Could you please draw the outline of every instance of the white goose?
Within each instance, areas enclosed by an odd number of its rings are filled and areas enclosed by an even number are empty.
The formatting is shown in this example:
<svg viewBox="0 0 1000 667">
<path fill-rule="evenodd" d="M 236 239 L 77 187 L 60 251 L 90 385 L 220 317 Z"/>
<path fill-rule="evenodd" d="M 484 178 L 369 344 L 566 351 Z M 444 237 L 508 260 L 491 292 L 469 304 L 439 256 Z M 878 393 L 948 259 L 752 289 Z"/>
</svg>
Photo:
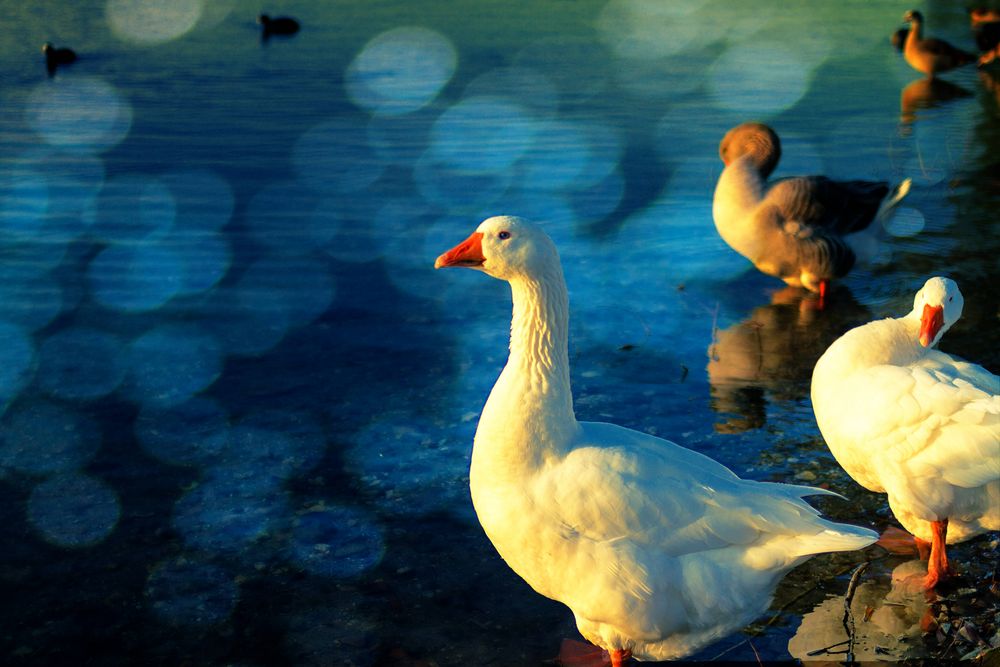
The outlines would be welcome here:
<svg viewBox="0 0 1000 667">
<path fill-rule="evenodd" d="M 845 276 L 857 260 L 870 261 L 876 249 L 882 222 L 910 189 L 910 179 L 905 180 L 893 190 L 885 182 L 837 181 L 821 176 L 805 176 L 781 179 L 768 185 L 767 179 L 781 158 L 781 145 L 777 134 L 765 124 L 749 122 L 730 129 L 720 143 L 720 156 L 726 166 L 719 178 L 713 199 L 713 216 L 717 230 L 729 246 L 748 259 L 763 273 L 780 278 L 790 285 L 825 294 L 829 280 Z"/>
<path fill-rule="evenodd" d="M 472 499 L 482 527 L 508 565 L 541 594 L 570 606 L 582 636 L 609 652 L 614 666 L 630 655 L 645 661 L 680 657 L 749 623 L 765 610 L 781 576 L 813 554 L 863 548 L 878 537 L 867 529 L 825 521 L 801 497 L 831 493 L 815 488 L 743 480 L 714 460 L 665 440 L 609 424 L 578 422 L 573 411 L 567 348 L 568 296 L 556 247 L 539 226 L 519 218 L 503 216 L 486 219 L 468 239 L 436 259 L 435 268 L 459 266 L 474 268 L 511 283 L 513 306 L 509 358 L 484 407 L 475 437 L 470 476 Z"/>
<path fill-rule="evenodd" d="M 923 585 L 930 589 L 949 574 L 945 546 L 1000 527 L 1000 378 L 983 368 L 932 349 L 961 314 L 964 300 L 954 280 L 937 277 L 929 279 L 916 295 L 913 310 L 904 317 L 879 320 L 851 330 L 831 345 L 814 367 L 811 395 L 818 426 L 836 459 L 857 482 L 872 491 L 887 493 L 889 504 L 897 520 L 916 537 L 923 553 L 929 545 L 928 573 Z"/>
</svg>

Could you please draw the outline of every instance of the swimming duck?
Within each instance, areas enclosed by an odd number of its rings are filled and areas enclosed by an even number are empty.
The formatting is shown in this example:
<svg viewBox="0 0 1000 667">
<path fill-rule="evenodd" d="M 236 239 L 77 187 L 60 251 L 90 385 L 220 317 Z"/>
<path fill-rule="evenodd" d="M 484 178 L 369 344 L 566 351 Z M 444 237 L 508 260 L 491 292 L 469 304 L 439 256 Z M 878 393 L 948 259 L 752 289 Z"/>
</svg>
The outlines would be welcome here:
<svg viewBox="0 0 1000 667">
<path fill-rule="evenodd" d="M 47 42 L 41 48 L 46 58 L 46 64 L 49 74 L 53 74 L 58 66 L 71 64 L 77 60 L 77 56 L 75 52 L 68 48 L 55 48 L 51 43 Z"/>
<path fill-rule="evenodd" d="M 903 20 L 910 23 L 910 29 L 905 42 L 903 51 L 905 60 L 916 70 L 933 77 L 937 74 L 977 61 L 976 56 L 955 47 L 943 40 L 923 37 L 923 16 L 918 10 L 909 10 L 904 15 Z"/>
<path fill-rule="evenodd" d="M 858 483 L 872 491 L 886 493 L 894 516 L 930 556 L 924 588 L 932 588 L 950 575 L 945 544 L 961 542 L 1000 526 L 1000 378 L 982 367 L 933 349 L 946 331 L 960 318 L 964 301 L 955 281 L 938 276 L 929 279 L 915 297 L 913 309 L 903 317 L 878 320 L 851 330 L 832 344 L 815 365 L 811 388 L 812 402 L 819 428 L 835 458 Z"/>
<path fill-rule="evenodd" d="M 259 14 L 257 21 L 263 28 L 263 36 L 266 37 L 272 35 L 292 35 L 299 31 L 300 25 L 298 21 L 289 17 L 278 17 L 272 18 L 266 14 Z"/>
<path fill-rule="evenodd" d="M 832 494 L 822 489 L 744 480 L 713 459 L 668 441 L 610 424 L 577 421 L 574 413 L 568 362 L 568 295 L 557 250 L 541 227 L 519 217 L 499 216 L 486 219 L 466 240 L 436 258 L 435 267 L 468 267 L 509 282 L 513 300 L 509 358 L 482 411 L 474 441 L 470 475 L 472 502 L 485 532 L 508 565 L 540 594 L 570 606 L 582 636 L 608 652 L 615 667 L 629 656 L 645 661 L 680 657 L 747 624 L 765 610 L 782 575 L 814 554 L 863 548 L 878 537 L 868 529 L 826 521 L 802 497 Z"/>
<path fill-rule="evenodd" d="M 729 246 L 748 259 L 763 273 L 780 278 L 790 285 L 825 294 L 829 281 L 846 275 L 858 260 L 868 261 L 873 253 L 882 222 L 910 189 L 909 178 L 892 190 L 887 182 L 837 181 L 821 176 L 808 176 L 780 179 L 768 185 L 767 179 L 777 165 L 781 155 L 780 140 L 772 128 L 760 123 L 747 122 L 730 129 L 720 142 L 720 156 L 725 165 L 714 194 L 713 215 L 717 230 Z"/>
</svg>

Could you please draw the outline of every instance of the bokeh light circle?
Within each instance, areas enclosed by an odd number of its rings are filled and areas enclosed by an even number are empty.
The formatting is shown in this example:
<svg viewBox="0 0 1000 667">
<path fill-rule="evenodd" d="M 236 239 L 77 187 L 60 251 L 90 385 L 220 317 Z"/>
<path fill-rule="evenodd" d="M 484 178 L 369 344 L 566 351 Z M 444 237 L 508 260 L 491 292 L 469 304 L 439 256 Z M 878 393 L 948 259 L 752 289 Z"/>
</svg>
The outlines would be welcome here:
<svg viewBox="0 0 1000 667">
<path fill-rule="evenodd" d="M 602 10 L 597 22 L 604 41 L 613 47 L 618 56 L 629 59 L 651 59 L 660 58 L 683 51 L 705 34 L 713 30 L 713 25 L 699 20 L 695 12 L 702 3 L 698 0 L 679 2 L 664 2 L 660 0 L 610 0 Z"/>
<path fill-rule="evenodd" d="M 915 235 L 922 231 L 927 223 L 925 217 L 918 209 L 910 207 L 900 206 L 894 211 L 889 219 L 885 223 L 885 227 L 890 234 L 896 237 L 910 237 Z"/>
<path fill-rule="evenodd" d="M 7 275 L 7 267 L 0 267 L 0 315 L 6 321 L 22 325 L 34 332 L 48 325 L 62 312 L 64 305 L 64 290 L 52 276 L 46 274 L 27 276 Z"/>
<path fill-rule="evenodd" d="M 438 32 L 426 28 L 406 26 L 392 29 L 377 36 L 367 43 L 347 68 L 345 78 L 348 97 L 355 104 L 377 115 L 399 115 L 416 111 L 432 101 L 453 76 L 457 62 L 457 54 L 451 42 Z"/>
<path fill-rule="evenodd" d="M 115 491 L 101 480 L 81 473 L 71 473 L 53 477 L 37 485 L 29 496 L 27 512 L 29 521 L 46 540 L 60 547 L 88 547 L 103 541 L 115 528 L 121 515 L 121 504 Z"/>
<path fill-rule="evenodd" d="M 554 83 L 538 69 L 522 66 L 506 66 L 491 70 L 477 77 L 467 85 L 463 92 L 465 98 L 480 96 L 513 99 L 531 111 L 534 116 L 547 119 L 555 116 L 559 102 L 559 93 Z"/>
<path fill-rule="evenodd" d="M 346 470 L 358 479 L 371 494 L 380 508 L 393 513 L 413 516 L 438 511 L 450 511 L 471 507 L 468 490 L 468 471 L 471 459 L 471 439 L 459 442 L 453 432 L 410 414 L 402 414 L 379 420 L 357 433 L 352 439 L 354 444 L 344 452 Z"/>
<path fill-rule="evenodd" d="M 91 154 L 59 151 L 52 148 L 39 146 L 28 150 L 16 157 L 6 177 L 0 177 L 0 231 L 10 234 L 11 238 L 23 242 L 44 243 L 53 257 L 61 254 L 62 245 L 78 238 L 86 229 L 89 223 L 86 212 L 94 208 L 94 200 L 104 184 L 105 172 L 103 160 Z"/>
<path fill-rule="evenodd" d="M 144 45 L 152 45 L 164 43 L 178 38 L 193 28 L 200 18 L 205 0 L 172 0 L 168 3 L 157 0 L 108 0 L 106 7 L 106 16 L 113 33 L 122 40 Z"/>
<path fill-rule="evenodd" d="M 87 327 L 74 327 L 54 334 L 43 341 L 39 349 L 38 383 L 44 391 L 54 397 L 69 400 L 88 400 L 103 397 L 114 391 L 124 377 L 125 369 L 122 356 L 124 344 L 114 335 Z"/>
<path fill-rule="evenodd" d="M 100 304 L 113 309 L 134 312 L 153 310 L 161 306 L 177 294 L 182 287 L 183 261 L 176 251 L 159 244 L 129 246 L 108 246 L 92 259 L 87 271 L 88 282 L 92 296 Z"/>
<path fill-rule="evenodd" d="M 83 415 L 54 403 L 39 400 L 28 402 L 21 402 L 11 408 L 0 423 L 0 466 L 12 468 L 24 473 L 41 475 L 74 470 L 83 466 L 94 456 L 100 445 L 100 430 L 95 423 Z"/>
<path fill-rule="evenodd" d="M 257 542 L 269 536 L 276 529 L 290 520 L 289 500 L 286 492 L 273 486 L 263 488 L 210 478 L 180 497 L 174 507 L 173 524 L 189 545 L 210 553 L 237 554 L 246 559 L 254 558 L 253 548 Z"/>
<path fill-rule="evenodd" d="M 91 227 L 91 233 L 101 240 L 113 243 L 136 243 L 163 235 L 173 226 L 178 207 L 169 188 L 158 179 L 136 175 L 128 175 L 109 180 L 102 189 L 97 201 L 96 218 Z"/>
<path fill-rule="evenodd" d="M 36 234 L 46 220 L 49 206 L 49 188 L 45 177 L 42 173 L 32 170 L 22 170 L 18 173 L 0 173 L 0 234 L 16 237 L 30 237 Z"/>
<path fill-rule="evenodd" d="M 175 229 L 167 236 L 160 240 L 158 244 L 177 256 L 179 260 L 177 280 L 177 294 L 182 295 L 198 294 L 206 291 L 217 285 L 228 272 L 232 263 L 232 252 L 227 236 L 218 232 L 185 229 Z"/>
<path fill-rule="evenodd" d="M 721 108 L 743 117 L 763 117 L 777 114 L 794 106 L 807 92 L 812 72 L 811 67 L 781 43 L 769 41 L 747 41 L 726 50 L 712 66 L 707 74 L 709 93 L 714 103 Z"/>
<path fill-rule="evenodd" d="M 430 152 L 435 160 L 443 162 L 460 171 L 476 173 L 494 173 L 507 171 L 531 148 L 537 134 L 542 126 L 523 106 L 511 99 L 487 96 L 474 96 L 463 100 L 441 115 L 432 128 Z"/>
<path fill-rule="evenodd" d="M 232 427 L 227 445 L 219 458 L 233 475 L 262 479 L 271 478 L 277 486 L 281 481 L 296 477 L 315 467 L 322 458 L 326 450 L 326 436 L 320 424 L 307 413 L 273 410 L 264 410 L 243 418 Z"/>
<path fill-rule="evenodd" d="M 375 567 L 380 563 L 385 552 L 385 543 L 381 526 L 360 509 L 343 506 L 329 506 L 317 511 L 310 511 L 297 516 L 292 526 L 291 551 L 292 559 L 306 570 L 319 575 L 341 578 L 355 577 Z"/>
<path fill-rule="evenodd" d="M 132 107 L 110 84 L 100 79 L 91 77 L 76 77 L 42 84 L 33 90 L 27 101 L 27 111 L 28 123 L 46 143 L 66 151 L 81 152 L 102 152 L 118 144 L 128 134 L 132 121 Z"/>
<path fill-rule="evenodd" d="M 215 399 L 197 396 L 181 403 L 165 407 L 156 405 L 143 407 L 136 419 L 134 429 L 137 439 L 146 452 L 165 462 L 178 465 L 207 465 L 217 463 L 221 452 L 228 446 L 230 439 L 230 429 L 229 414 Z"/>
<path fill-rule="evenodd" d="M 128 384 L 131 393 L 141 404 L 167 406 L 182 402 L 211 385 L 222 373 L 223 357 L 219 342 L 212 336 L 195 325 L 183 324 L 163 324 L 147 332 L 131 343 L 128 349 Z"/>
</svg>

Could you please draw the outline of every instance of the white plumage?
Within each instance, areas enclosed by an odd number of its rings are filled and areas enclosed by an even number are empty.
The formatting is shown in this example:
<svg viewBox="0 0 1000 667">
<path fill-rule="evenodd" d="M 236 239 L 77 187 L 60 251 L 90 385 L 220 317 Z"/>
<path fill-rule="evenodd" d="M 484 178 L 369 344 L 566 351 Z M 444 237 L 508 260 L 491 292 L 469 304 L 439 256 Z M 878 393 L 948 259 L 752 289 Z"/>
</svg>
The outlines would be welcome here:
<svg viewBox="0 0 1000 667">
<path fill-rule="evenodd" d="M 505 561 L 538 592 L 571 607 L 583 637 L 609 651 L 615 665 L 628 653 L 643 661 L 681 657 L 749 623 L 766 609 L 778 581 L 787 571 L 816 553 L 863 548 L 877 537 L 867 529 L 825 521 L 801 497 L 831 493 L 813 488 L 743 480 L 714 460 L 665 440 L 605 423 L 578 422 L 573 412 L 567 353 L 568 298 L 557 251 L 540 227 L 519 218 L 495 217 L 484 221 L 470 238 L 438 258 L 436 266 L 468 266 L 511 283 L 513 306 L 509 359 L 484 408 L 476 433 L 470 476 L 472 497 L 481 525 Z"/>
<path fill-rule="evenodd" d="M 934 542 L 941 537 L 948 543 L 961 542 L 1000 525 L 1000 378 L 980 367 L 931 348 L 960 316 L 964 300 L 954 281 L 938 277 L 929 279 L 916 296 L 913 310 L 906 316 L 875 321 L 852 330 L 836 341 L 817 362 L 812 379 L 812 400 L 819 427 L 835 458 L 856 481 L 873 491 L 886 493 L 896 519 L 920 540 L 931 543 L 931 558 L 926 586 L 932 586 L 949 573 L 942 540 L 936 559 Z M 945 522 L 946 535 L 936 536 L 934 522 Z"/>
</svg>

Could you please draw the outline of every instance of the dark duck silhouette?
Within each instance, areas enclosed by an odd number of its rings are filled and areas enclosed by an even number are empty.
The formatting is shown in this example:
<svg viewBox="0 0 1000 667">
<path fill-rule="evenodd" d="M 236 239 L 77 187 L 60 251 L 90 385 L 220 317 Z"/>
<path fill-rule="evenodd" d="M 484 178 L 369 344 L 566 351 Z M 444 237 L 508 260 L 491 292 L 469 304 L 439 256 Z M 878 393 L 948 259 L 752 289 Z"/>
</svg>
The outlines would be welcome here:
<svg viewBox="0 0 1000 667">
<path fill-rule="evenodd" d="M 969 10 L 970 23 L 975 41 L 981 54 L 978 62 L 980 66 L 996 61 L 1000 56 L 1000 10 L 994 10 L 978 7 L 974 7 Z"/>
<path fill-rule="evenodd" d="M 71 64 L 77 60 L 77 56 L 75 52 L 68 48 L 55 48 L 51 43 L 47 42 L 42 46 L 42 51 L 45 55 L 48 74 L 53 75 L 59 66 Z"/>
<path fill-rule="evenodd" d="M 923 37 L 923 16 L 919 11 L 911 10 L 904 14 L 903 20 L 909 23 L 911 27 L 904 44 L 903 51 L 905 60 L 915 69 L 933 78 L 936 74 L 948 71 L 964 65 L 976 62 L 977 58 L 974 54 L 959 49 L 944 40 Z"/>
<path fill-rule="evenodd" d="M 263 28 L 262 36 L 265 40 L 272 35 L 293 35 L 299 31 L 300 25 L 298 21 L 289 17 L 275 17 L 273 18 L 266 14 L 259 14 L 257 21 Z"/>
</svg>

